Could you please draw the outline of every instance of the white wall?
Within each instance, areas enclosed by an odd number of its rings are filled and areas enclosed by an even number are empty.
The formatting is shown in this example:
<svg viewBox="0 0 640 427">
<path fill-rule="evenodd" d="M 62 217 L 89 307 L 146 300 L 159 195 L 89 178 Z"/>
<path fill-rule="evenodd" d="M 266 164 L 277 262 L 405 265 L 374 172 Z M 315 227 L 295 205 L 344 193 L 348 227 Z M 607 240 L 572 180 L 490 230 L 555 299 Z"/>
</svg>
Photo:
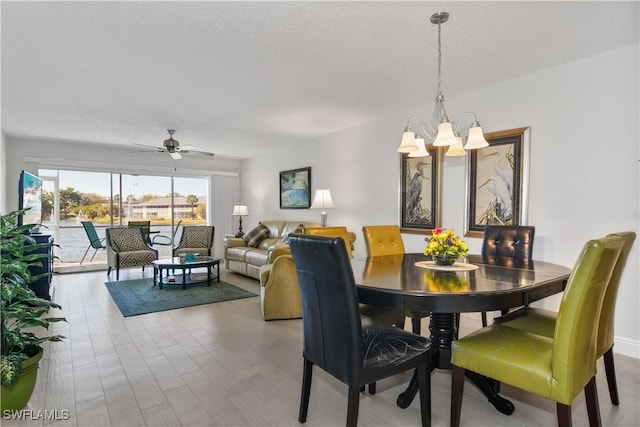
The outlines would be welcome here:
<svg viewBox="0 0 640 427">
<path fill-rule="evenodd" d="M 585 242 L 611 232 L 627 230 L 639 232 L 639 83 L 639 45 L 635 44 L 456 96 L 447 96 L 447 109 L 451 117 L 469 110 L 476 112 L 486 132 L 531 126 L 529 224 L 537 226 L 533 258 L 572 266 Z M 247 159 L 241 163 L 241 199 L 248 204 L 251 216 L 245 219 L 247 231 L 260 220 L 280 218 L 319 221 L 319 212 L 315 210 L 280 210 L 278 199 L 278 171 L 308 166 L 312 167 L 312 189 L 327 188 L 331 190 L 336 208 L 328 211 L 328 224 L 344 225 L 358 234 L 355 256 L 366 255 L 360 228 L 366 224 L 398 224 L 399 156 L 396 149 L 407 118 L 413 115 L 430 117 L 433 107 L 431 94 L 426 93 L 424 104 L 411 111 L 399 112 L 371 123 L 311 141 L 292 145 L 286 150 L 275 150 L 266 155 Z M 636 242 L 620 287 L 616 316 L 616 351 L 639 358 L 640 354 L 638 271 L 639 250 Z M 465 158 L 445 158 L 443 181 L 443 225 L 463 232 L 465 203 Z M 406 251 L 423 251 L 424 235 L 404 234 Z M 479 252 L 480 239 L 466 238 L 473 252 Z M 544 301 L 542 305 L 556 310 L 559 296 Z"/>
<path fill-rule="evenodd" d="M 129 173 L 165 176 L 207 176 L 210 182 L 209 205 L 207 215 L 208 223 L 215 227 L 214 248 L 215 254 L 219 256 L 223 253 L 222 241 L 225 233 L 234 231 L 231 214 L 234 204 L 238 203 L 239 161 L 226 159 L 185 156 L 180 160 L 175 162 L 165 153 L 132 153 L 133 147 L 123 146 L 116 150 L 111 146 L 36 139 L 14 138 L 8 137 L 5 142 L 7 163 L 3 169 L 6 181 L 2 188 L 6 191 L 7 211 L 17 209 L 18 195 L 18 178 L 21 170 L 25 169 L 34 173 L 38 173 L 38 167 L 46 167 L 70 170 L 82 170 Z"/>
</svg>

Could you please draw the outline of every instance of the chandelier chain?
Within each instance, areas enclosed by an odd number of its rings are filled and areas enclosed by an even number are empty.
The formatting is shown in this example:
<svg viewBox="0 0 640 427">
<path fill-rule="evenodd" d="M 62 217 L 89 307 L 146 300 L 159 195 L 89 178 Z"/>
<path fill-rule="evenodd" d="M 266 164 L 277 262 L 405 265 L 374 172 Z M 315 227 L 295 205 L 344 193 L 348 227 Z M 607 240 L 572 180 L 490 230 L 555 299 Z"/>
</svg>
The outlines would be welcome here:
<svg viewBox="0 0 640 427">
<path fill-rule="evenodd" d="M 441 25 L 442 24 L 438 23 L 438 72 L 437 93 L 438 95 L 442 93 L 441 88 L 441 69 L 442 59 L 441 38 Z"/>
</svg>

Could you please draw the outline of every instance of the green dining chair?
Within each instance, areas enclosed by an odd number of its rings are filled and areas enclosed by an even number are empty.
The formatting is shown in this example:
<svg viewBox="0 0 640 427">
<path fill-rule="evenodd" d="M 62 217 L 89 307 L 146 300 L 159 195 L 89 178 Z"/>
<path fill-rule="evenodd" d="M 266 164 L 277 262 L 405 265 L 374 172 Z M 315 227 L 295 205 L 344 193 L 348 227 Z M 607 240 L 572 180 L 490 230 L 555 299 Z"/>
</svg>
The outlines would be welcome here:
<svg viewBox="0 0 640 427">
<path fill-rule="evenodd" d="M 552 338 L 496 324 L 478 330 L 452 343 L 452 358 L 451 427 L 459 427 L 465 374 L 465 369 L 542 396 L 556 402 L 559 427 L 571 426 L 571 405 L 575 397 L 584 389 L 589 420 L 591 427 L 601 425 L 595 378 L 596 370 L 596 346 L 599 318 L 606 288 L 623 245 L 622 239 L 614 236 L 589 241 L 585 244 L 569 278 L 561 301 L 557 320 Z"/>
<path fill-rule="evenodd" d="M 606 288 L 603 305 L 599 319 L 597 342 L 596 359 L 603 357 L 610 398 L 613 405 L 619 405 L 619 401 L 613 353 L 614 323 L 615 306 L 619 286 L 626 264 L 628 257 L 636 237 L 635 232 L 619 232 L 610 234 L 608 236 L 619 236 L 623 241 L 623 247 L 616 263 L 609 283 Z M 498 319 L 494 320 L 502 325 L 534 333 L 548 337 L 553 337 L 558 313 L 553 311 L 537 308 L 528 307 Z"/>
</svg>

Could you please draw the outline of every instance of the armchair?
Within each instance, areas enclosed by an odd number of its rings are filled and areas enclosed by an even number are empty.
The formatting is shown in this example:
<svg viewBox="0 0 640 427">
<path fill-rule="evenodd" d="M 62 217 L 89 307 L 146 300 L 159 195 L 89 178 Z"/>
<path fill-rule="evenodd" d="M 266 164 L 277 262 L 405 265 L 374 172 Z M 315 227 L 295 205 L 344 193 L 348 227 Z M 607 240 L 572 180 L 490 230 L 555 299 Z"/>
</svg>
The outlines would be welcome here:
<svg viewBox="0 0 640 427">
<path fill-rule="evenodd" d="M 182 234 L 179 243 L 173 250 L 173 256 L 176 257 L 181 254 L 192 253 L 196 253 L 200 255 L 212 256 L 214 233 L 214 226 L 183 226 Z"/>
<path fill-rule="evenodd" d="M 295 269 L 291 255 L 289 245 L 281 245 L 269 251 L 267 263 L 260 267 L 260 285 L 261 309 L 264 320 L 293 319 L 302 317 L 302 310 L 300 293 Z M 356 238 L 355 234 L 347 231 L 346 227 L 311 227 L 304 227 L 304 234 L 317 234 L 339 236 L 345 239 L 348 255 L 352 255 L 350 249 Z"/>
<path fill-rule="evenodd" d="M 108 265 L 107 275 L 110 275 L 112 268 L 116 268 L 116 279 L 118 282 L 120 268 L 126 268 L 142 266 L 143 272 L 145 266 L 158 259 L 158 252 L 148 245 L 141 227 L 120 227 L 118 228 L 106 228 L 106 246 Z"/>
</svg>

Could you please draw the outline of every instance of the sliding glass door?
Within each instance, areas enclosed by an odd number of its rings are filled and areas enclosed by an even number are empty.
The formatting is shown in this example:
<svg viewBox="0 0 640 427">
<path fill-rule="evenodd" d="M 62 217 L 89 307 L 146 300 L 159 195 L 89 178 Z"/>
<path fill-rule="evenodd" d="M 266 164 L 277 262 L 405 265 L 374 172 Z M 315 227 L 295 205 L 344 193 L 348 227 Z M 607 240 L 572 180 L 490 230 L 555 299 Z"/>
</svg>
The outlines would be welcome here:
<svg viewBox="0 0 640 427">
<path fill-rule="evenodd" d="M 96 172 L 42 169 L 38 172 L 45 182 L 44 204 L 43 209 L 48 216 L 44 223 L 54 236 L 59 247 L 58 252 L 59 262 L 74 263 L 81 260 L 89 244 L 89 240 L 82 226 L 82 221 L 89 221 L 93 223 L 100 237 L 105 237 L 104 228 L 114 226 L 127 226 L 130 221 L 150 221 L 150 240 L 157 236 L 156 240 L 166 243 L 180 238 L 180 225 L 198 225 L 207 224 L 207 207 L 208 178 L 190 177 L 174 177 Z M 171 256 L 171 244 L 155 246 L 161 258 Z M 99 250 L 94 260 L 102 262 L 106 260 L 105 251 Z M 90 249 L 88 257 L 84 262 L 88 262 L 94 251 Z"/>
</svg>

